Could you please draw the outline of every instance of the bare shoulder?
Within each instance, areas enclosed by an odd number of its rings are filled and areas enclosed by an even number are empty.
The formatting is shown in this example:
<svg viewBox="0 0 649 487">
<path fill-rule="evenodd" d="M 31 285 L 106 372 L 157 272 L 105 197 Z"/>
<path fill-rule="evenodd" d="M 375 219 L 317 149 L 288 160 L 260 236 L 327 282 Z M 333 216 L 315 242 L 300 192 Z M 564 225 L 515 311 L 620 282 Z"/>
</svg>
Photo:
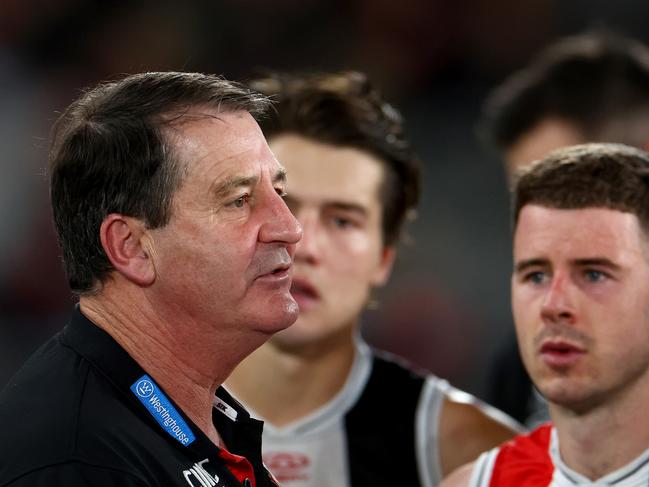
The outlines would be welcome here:
<svg viewBox="0 0 649 487">
<path fill-rule="evenodd" d="M 440 451 L 440 458 L 442 470 L 444 474 L 451 472 L 461 466 L 476 459 L 483 452 L 491 449 L 503 443 L 522 431 L 522 427 L 518 423 L 502 412 L 478 400 L 469 394 L 456 390 L 451 390 L 444 401 L 439 421 Z"/>
<path fill-rule="evenodd" d="M 473 461 L 472 463 L 466 464 L 454 471 L 439 484 L 439 487 L 465 487 L 469 486 L 469 484 L 475 463 Z"/>
</svg>

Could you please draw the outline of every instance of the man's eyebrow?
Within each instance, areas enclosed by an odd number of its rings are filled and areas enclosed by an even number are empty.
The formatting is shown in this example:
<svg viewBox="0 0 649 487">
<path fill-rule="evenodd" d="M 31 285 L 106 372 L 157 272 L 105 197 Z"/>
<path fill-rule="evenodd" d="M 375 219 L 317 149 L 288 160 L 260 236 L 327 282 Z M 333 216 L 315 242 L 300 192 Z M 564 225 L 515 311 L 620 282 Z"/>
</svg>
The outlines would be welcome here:
<svg viewBox="0 0 649 487">
<path fill-rule="evenodd" d="M 339 210 L 357 213 L 362 214 L 364 217 L 368 213 L 367 209 L 363 206 L 359 204 L 346 202 L 335 201 L 325 202 L 325 207 L 330 209 Z"/>
<path fill-rule="evenodd" d="M 218 183 L 214 185 L 211 192 L 218 197 L 224 197 L 229 195 L 234 189 L 244 187 L 250 187 L 255 185 L 258 179 L 258 176 L 235 176 L 227 179 Z"/>
<path fill-rule="evenodd" d="M 520 273 L 532 267 L 540 267 L 547 266 L 550 262 L 546 259 L 540 258 L 536 258 L 532 259 L 528 259 L 517 262 L 514 269 L 515 273 Z"/>
<path fill-rule="evenodd" d="M 235 189 L 243 187 L 253 187 L 259 180 L 258 176 L 235 176 L 215 184 L 212 189 L 212 193 L 218 197 L 224 197 L 229 195 Z M 285 169 L 278 170 L 273 178 L 273 184 L 280 183 L 285 183 L 287 179 L 287 174 Z"/>
<path fill-rule="evenodd" d="M 582 267 L 595 266 L 605 267 L 614 270 L 621 270 L 620 266 L 607 258 L 601 257 L 596 257 L 592 258 L 587 258 L 573 259 L 570 264 Z M 520 273 L 531 267 L 540 267 L 549 265 L 548 259 L 536 258 L 521 261 L 515 264 L 515 272 Z"/>
<path fill-rule="evenodd" d="M 277 171 L 273 179 L 273 183 L 285 183 L 287 180 L 287 172 L 286 170 L 282 168 Z"/>
<path fill-rule="evenodd" d="M 590 258 L 576 259 L 572 262 L 575 264 L 582 267 L 592 266 L 596 266 L 605 267 L 614 270 L 618 270 L 622 268 L 620 266 L 609 259 L 604 257 L 596 257 L 594 258 Z"/>
</svg>

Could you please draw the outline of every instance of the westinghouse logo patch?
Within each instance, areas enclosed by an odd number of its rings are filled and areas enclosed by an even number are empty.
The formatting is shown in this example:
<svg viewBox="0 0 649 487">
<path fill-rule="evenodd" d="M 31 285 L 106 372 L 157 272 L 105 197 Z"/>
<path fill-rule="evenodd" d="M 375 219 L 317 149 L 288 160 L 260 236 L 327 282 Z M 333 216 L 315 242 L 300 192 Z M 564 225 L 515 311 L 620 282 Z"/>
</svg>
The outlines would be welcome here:
<svg viewBox="0 0 649 487">
<path fill-rule="evenodd" d="M 195 440 L 195 436 L 189 427 L 168 399 L 161 391 L 155 382 L 149 376 L 145 374 L 132 385 L 130 389 L 165 431 L 182 444 L 186 446 L 190 444 Z"/>
</svg>

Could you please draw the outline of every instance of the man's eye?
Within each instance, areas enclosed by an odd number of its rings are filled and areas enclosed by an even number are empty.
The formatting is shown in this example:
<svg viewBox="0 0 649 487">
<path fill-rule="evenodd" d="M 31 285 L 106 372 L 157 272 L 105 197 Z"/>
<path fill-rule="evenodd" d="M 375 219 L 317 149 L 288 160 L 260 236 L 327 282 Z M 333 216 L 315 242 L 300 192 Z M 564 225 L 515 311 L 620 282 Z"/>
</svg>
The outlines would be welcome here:
<svg viewBox="0 0 649 487">
<path fill-rule="evenodd" d="M 339 228 L 347 228 L 351 223 L 347 218 L 343 218 L 336 216 L 335 216 L 331 218 L 331 220 L 334 225 L 335 226 Z"/>
<path fill-rule="evenodd" d="M 276 188 L 276 191 L 279 196 L 283 199 L 286 199 L 288 195 L 286 191 L 282 188 Z"/>
<path fill-rule="evenodd" d="M 524 281 L 533 283 L 534 284 L 542 284 L 544 281 L 546 277 L 545 273 L 540 271 L 534 271 L 536 272 L 531 272 L 525 275 L 524 277 Z"/>
<path fill-rule="evenodd" d="M 229 206 L 232 206 L 238 208 L 242 208 L 249 200 L 249 195 L 246 194 L 241 196 L 230 203 Z"/>
<path fill-rule="evenodd" d="M 353 226 L 354 222 L 351 220 L 347 218 L 341 217 L 334 217 L 333 216 L 332 221 L 335 226 L 339 228 L 348 228 Z"/>
<path fill-rule="evenodd" d="M 604 273 L 600 271 L 596 270 L 586 270 L 584 273 L 585 278 L 590 282 L 600 282 L 606 279 L 607 277 L 608 276 Z"/>
</svg>

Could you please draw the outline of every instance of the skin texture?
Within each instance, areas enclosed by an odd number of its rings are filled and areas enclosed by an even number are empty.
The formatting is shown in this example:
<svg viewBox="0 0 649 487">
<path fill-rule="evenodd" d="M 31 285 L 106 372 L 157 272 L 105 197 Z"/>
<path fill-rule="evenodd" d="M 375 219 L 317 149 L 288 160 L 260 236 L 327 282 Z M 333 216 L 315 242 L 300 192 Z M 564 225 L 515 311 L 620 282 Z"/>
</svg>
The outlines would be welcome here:
<svg viewBox="0 0 649 487">
<path fill-rule="evenodd" d="M 293 254 L 302 230 L 282 199 L 285 184 L 283 170 L 270 151 L 256 122 L 246 112 L 221 112 L 198 107 L 189 112 L 168 134 L 183 167 L 184 179 L 173 197 L 171 219 L 165 227 L 151 230 L 139 220 L 117 214 L 108 215 L 100 229 L 102 244 L 115 270 L 98 295 L 80 297 L 81 311 L 116 339 L 137 362 L 160 384 L 198 426 L 218 445 L 220 440 L 211 420 L 212 400 L 215 390 L 242 359 L 268 339 L 271 334 L 287 327 L 297 319 L 298 308 L 290 293 Z"/>
<path fill-rule="evenodd" d="M 483 452 L 492 448 L 513 437 L 516 432 L 517 426 L 512 423 L 506 423 L 500 422 L 505 418 L 497 418 L 491 414 L 496 412 L 486 410 L 479 406 L 472 397 L 469 401 L 463 401 L 447 398 L 444 403 L 439 422 L 440 461 L 443 474 L 446 475 L 479 456 Z"/>
<path fill-rule="evenodd" d="M 329 401 L 342 387 L 351 367 L 354 355 L 353 333 L 373 289 L 384 284 L 389 275 L 395 255 L 394 248 L 384 246 L 381 230 L 382 205 L 379 196 L 384 166 L 373 156 L 361 150 L 320 143 L 297 135 L 284 134 L 270 139 L 270 147 L 289 173 L 288 195 L 286 201 L 304 228 L 304 235 L 296 250 L 293 295 L 300 306 L 300 315 L 295 325 L 275 336 L 240 365 L 227 382 L 232 391 L 266 420 L 277 426 L 283 426 L 303 417 Z M 440 421 L 441 464 L 444 472 L 448 472 L 513 435 L 513 431 L 486 415 L 473 404 L 449 399 L 445 400 Z"/>
<path fill-rule="evenodd" d="M 472 473 L 474 466 L 473 462 L 464 465 L 454 471 L 440 483 L 440 487 L 463 487 L 468 486 Z"/>
</svg>

